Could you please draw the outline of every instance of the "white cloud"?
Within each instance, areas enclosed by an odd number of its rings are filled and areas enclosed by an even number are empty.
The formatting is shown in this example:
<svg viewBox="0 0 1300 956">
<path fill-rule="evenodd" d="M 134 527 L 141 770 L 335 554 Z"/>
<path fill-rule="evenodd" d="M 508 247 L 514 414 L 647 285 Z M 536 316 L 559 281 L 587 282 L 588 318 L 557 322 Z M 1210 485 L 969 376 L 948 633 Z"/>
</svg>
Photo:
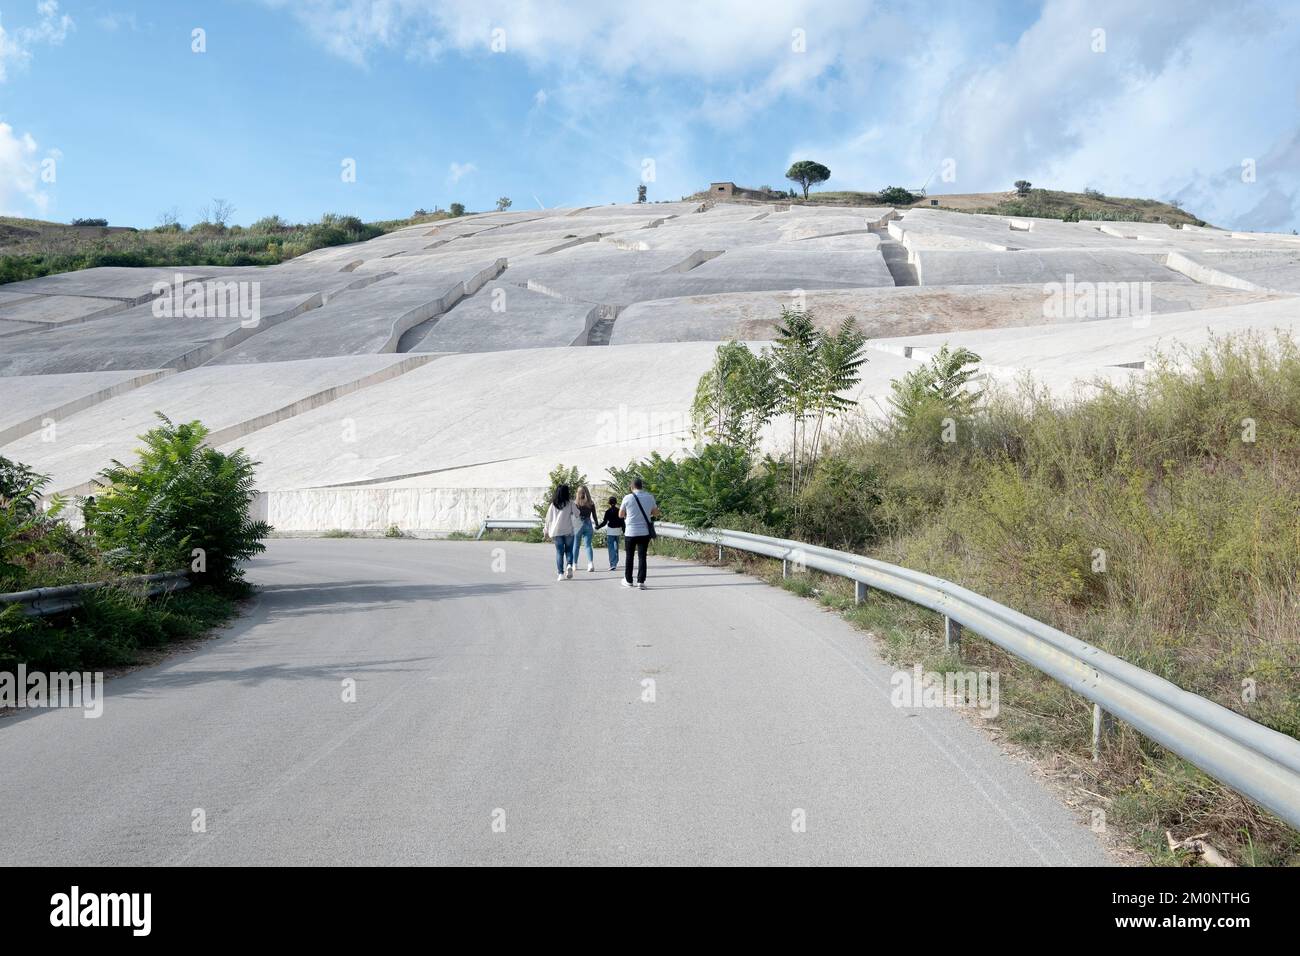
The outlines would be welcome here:
<svg viewBox="0 0 1300 956">
<path fill-rule="evenodd" d="M 59 13 L 59 5 L 57 0 L 39 0 L 37 7 L 39 19 L 37 25 L 24 31 L 29 42 L 45 42 L 57 45 L 62 43 L 74 28 L 74 23 L 71 16 Z"/>
<path fill-rule="evenodd" d="M 115 33 L 121 30 L 128 30 L 132 32 L 137 32 L 139 28 L 136 13 L 130 12 L 113 11 L 99 16 L 96 22 L 106 32 Z"/>
<path fill-rule="evenodd" d="M 421 54 L 449 49 L 491 55 L 494 30 L 504 43 L 504 53 L 520 56 L 533 65 L 564 65 L 579 59 L 601 74 L 623 74 L 730 77 L 755 70 L 778 85 L 796 82 L 840 55 L 874 16 L 871 4 L 825 0 L 719 0 L 705 5 L 689 0 L 661 0 L 654 4 L 635 5 L 570 2 L 523 4 L 508 0 L 262 0 L 268 6 L 289 12 L 327 49 L 354 62 L 363 63 L 371 53 L 387 51 Z M 806 52 L 793 53 L 793 33 L 797 28 L 806 32 Z"/>
<path fill-rule="evenodd" d="M 547 75 L 547 86 L 533 96 L 540 117 L 574 145 L 621 163 L 613 174 L 620 183 L 641 152 L 667 158 L 658 164 L 664 193 L 691 191 L 696 177 L 731 174 L 708 167 L 694 145 L 696 134 L 753 133 L 766 110 L 799 110 L 810 122 L 785 159 L 813 157 L 831 166 L 836 189 L 929 184 L 933 192 L 1002 191 L 1019 178 L 1068 190 L 1092 186 L 1110 194 L 1182 198 L 1188 209 L 1219 225 L 1300 222 L 1300 173 L 1295 156 L 1300 8 L 1283 0 L 1135 4 L 1128 0 L 1044 0 L 1034 19 L 1005 42 L 1009 20 L 1026 15 L 1018 7 L 992 8 L 986 15 L 965 4 L 937 3 L 924 8 L 843 0 L 670 0 L 638 5 L 561 2 L 533 5 L 504 0 L 262 0 L 293 15 L 324 47 L 360 65 L 376 55 L 439 56 L 448 51 L 489 58 L 494 29 L 505 43 L 504 53 Z M 1260 158 L 1260 181 L 1247 190 L 1230 175 L 1244 157 Z M 948 158 L 955 162 L 956 182 L 942 182 L 937 172 Z M 1105 30 L 1105 52 L 1094 51 L 1098 28 Z"/>
<path fill-rule="evenodd" d="M 8 32 L 0 22 L 0 82 L 6 81 L 9 68 L 21 69 L 29 63 L 32 57 L 31 47 L 40 44 L 61 45 L 75 26 L 72 16 L 60 13 L 57 0 L 39 0 L 36 6 L 38 20 L 34 26 L 24 26 Z"/>
<path fill-rule="evenodd" d="M 452 162 L 449 167 L 449 179 L 452 184 L 458 183 L 461 179 L 470 174 L 478 170 L 474 163 L 464 163 Z"/>
<path fill-rule="evenodd" d="M 5 30 L 2 22 L 0 22 L 0 83 L 7 79 L 9 69 L 23 67 L 30 59 L 30 53 L 16 36 Z"/>
<path fill-rule="evenodd" d="M 42 179 L 42 164 L 45 159 L 57 160 L 61 154 L 53 150 L 42 156 L 38 145 L 29 133 L 17 134 L 9 123 L 0 122 L 0 214 L 44 214 L 48 207 L 50 196 Z"/>
<path fill-rule="evenodd" d="M 840 137 L 803 143 L 801 151 L 824 159 L 842 183 L 841 172 L 866 189 L 892 181 L 919 186 L 946 157 L 956 161 L 957 182 L 931 181 L 931 192 L 1002 191 L 1022 177 L 1044 186 L 1075 190 L 1091 185 L 1110 195 L 1181 199 L 1188 210 L 1219 226 L 1287 229 L 1300 222 L 1300 132 L 1295 113 L 1300 16 L 1295 8 L 1250 1 L 1229 7 L 1200 0 L 1189 0 L 1177 6 L 1136 5 L 1124 0 L 1048 0 L 1037 19 L 1010 48 L 987 55 L 935 38 L 903 71 L 909 80 L 905 108 L 874 116 Z M 1253 185 L 1240 183 L 1240 161 L 1258 157 L 1259 181 Z M 1093 29 L 1105 24 L 1105 52 L 1093 52 Z M 865 149 L 863 143 L 884 132 L 886 149 Z"/>
</svg>

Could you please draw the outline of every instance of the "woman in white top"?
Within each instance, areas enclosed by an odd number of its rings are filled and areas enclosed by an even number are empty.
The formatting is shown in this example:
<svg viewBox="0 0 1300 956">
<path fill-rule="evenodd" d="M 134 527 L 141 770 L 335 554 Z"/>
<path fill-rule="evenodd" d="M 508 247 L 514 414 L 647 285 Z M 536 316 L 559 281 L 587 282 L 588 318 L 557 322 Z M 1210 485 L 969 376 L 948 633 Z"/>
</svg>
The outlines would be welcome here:
<svg viewBox="0 0 1300 956">
<path fill-rule="evenodd" d="M 544 536 L 554 541 L 558 582 L 566 579 L 566 564 L 568 577 L 572 577 L 572 566 L 568 562 L 574 539 L 574 530 L 579 520 L 578 511 L 571 497 L 570 489 L 567 484 L 561 484 L 556 488 L 544 520 Z"/>
</svg>

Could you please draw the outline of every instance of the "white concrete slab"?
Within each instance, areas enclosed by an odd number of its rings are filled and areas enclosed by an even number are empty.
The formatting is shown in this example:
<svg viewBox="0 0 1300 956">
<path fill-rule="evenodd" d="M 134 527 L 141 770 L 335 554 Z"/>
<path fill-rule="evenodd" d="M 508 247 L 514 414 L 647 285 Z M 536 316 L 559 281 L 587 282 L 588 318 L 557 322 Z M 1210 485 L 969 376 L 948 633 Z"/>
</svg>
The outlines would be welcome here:
<svg viewBox="0 0 1300 956">
<path fill-rule="evenodd" d="M 403 333 L 430 318 L 447 310 L 463 295 L 464 285 L 461 275 L 455 273 L 429 277 L 428 284 L 387 285 L 381 282 L 337 296 L 321 307 L 248 339 L 213 359 L 213 365 L 231 365 L 264 362 L 280 362 L 303 358 L 387 353 L 395 352 Z"/>
<path fill-rule="evenodd" d="M 964 346 L 979 354 L 985 364 L 1003 370 L 1033 372 L 1055 377 L 1086 378 L 1107 367 L 1129 366 L 1150 361 L 1156 351 L 1174 349 L 1181 345 L 1195 349 L 1208 345 L 1212 336 L 1254 332 L 1269 336 L 1276 330 L 1292 334 L 1300 332 L 1300 310 L 1292 299 L 1281 299 L 1247 305 L 1151 316 L 1149 320 L 1113 319 L 1018 328 L 968 330 L 874 340 L 871 347 L 926 360 L 942 345 Z"/>
<path fill-rule="evenodd" d="M 797 300 L 788 290 L 679 297 L 636 303 L 623 310 L 616 320 L 610 340 L 612 344 L 677 341 L 764 340 L 773 339 L 782 308 L 803 303 L 821 327 L 832 328 L 849 316 L 855 317 L 866 334 L 872 338 L 952 330 L 1038 325 L 1057 320 L 1049 314 L 1051 301 L 1041 285 L 968 285 L 964 286 L 808 290 Z M 1278 296 L 1189 283 L 1151 283 L 1149 306 L 1154 315 L 1274 300 Z M 1075 321 L 1066 314 L 1061 321 Z"/>
<path fill-rule="evenodd" d="M 912 256 L 920 284 L 930 286 L 943 285 L 1065 282 L 1071 275 L 1075 282 L 1186 282 L 1188 278 L 1150 258 L 1130 252 L 1086 249 L 1068 250 L 1024 250 L 1008 252 L 935 250 L 915 250 Z"/>
<path fill-rule="evenodd" d="M 273 297 L 261 300 L 261 320 L 253 327 L 236 318 L 156 318 L 150 303 L 95 321 L 8 337 L 0 354 L 0 376 L 153 368 L 187 369 L 200 365 L 247 338 L 288 321 L 319 305 L 320 295 Z"/>
<path fill-rule="evenodd" d="M 1292 249 L 1251 249 L 1229 252 L 1207 251 L 1173 253 L 1168 260 L 1169 267 L 1197 281 L 1246 290 L 1300 293 L 1300 243 Z"/>
<path fill-rule="evenodd" d="M 235 443 L 259 429 L 279 422 L 285 423 L 300 414 L 408 372 L 435 359 L 429 356 L 384 355 L 309 360 L 230 368 L 207 367 L 157 379 L 59 419 L 52 442 L 39 432 L 7 443 L 1 452 L 7 457 L 24 462 L 51 476 L 51 490 L 85 493 L 87 484 L 114 458 L 129 460 L 140 434 L 157 424 L 157 411 L 176 421 L 200 420 L 212 431 L 211 444 Z M 48 376 L 65 380 L 74 376 Z M 112 373 L 92 373 L 100 378 Z"/>
<path fill-rule="evenodd" d="M 575 303 L 542 294 L 505 282 L 495 281 L 490 283 L 473 296 L 461 300 L 444 315 L 437 319 L 422 339 L 408 347 L 411 352 L 483 352 L 586 344 L 586 338 L 599 309 L 590 303 Z"/>
<path fill-rule="evenodd" d="M 55 427 L 50 434 L 51 440 L 56 440 L 60 423 L 71 415 L 172 373 L 168 371 L 140 370 L 59 374 L 0 378 L 0 446 L 54 423 Z"/>
<path fill-rule="evenodd" d="M 15 297 L 17 301 L 7 303 L 0 300 L 0 319 L 17 322 L 53 325 L 84 321 L 122 311 L 130 307 L 127 303 L 114 299 L 65 295 L 35 295 L 27 297 Z"/>
<path fill-rule="evenodd" d="M 264 463 L 259 472 L 259 487 L 271 490 L 364 482 L 378 483 L 472 465 L 538 456 L 544 458 L 563 450 L 584 447 L 608 449 L 610 464 L 622 458 L 627 443 L 648 435 L 670 451 L 689 428 L 689 410 L 698 379 L 711 362 L 716 347 L 707 343 L 614 347 L 603 349 L 542 349 L 443 356 L 427 366 L 259 432 L 239 442 Z M 590 377 L 597 368 L 619 384 L 613 394 Z M 511 484 L 536 484 L 530 470 Z M 348 441 L 347 422 L 354 440 Z"/>
<path fill-rule="evenodd" d="M 85 296 L 118 300 L 130 304 L 138 304 L 154 297 L 153 287 L 156 282 L 173 283 L 176 273 L 181 272 L 187 280 L 199 279 L 210 273 L 203 267 L 186 267 L 182 269 L 162 268 L 100 267 L 73 272 L 62 273 L 6 284 L 5 291 L 12 293 L 38 293 L 50 295 Z"/>
<path fill-rule="evenodd" d="M 28 332 L 41 331 L 50 327 L 44 323 L 26 322 L 16 322 L 8 320 L 0 319 L 0 337 L 4 337 Z"/>
</svg>

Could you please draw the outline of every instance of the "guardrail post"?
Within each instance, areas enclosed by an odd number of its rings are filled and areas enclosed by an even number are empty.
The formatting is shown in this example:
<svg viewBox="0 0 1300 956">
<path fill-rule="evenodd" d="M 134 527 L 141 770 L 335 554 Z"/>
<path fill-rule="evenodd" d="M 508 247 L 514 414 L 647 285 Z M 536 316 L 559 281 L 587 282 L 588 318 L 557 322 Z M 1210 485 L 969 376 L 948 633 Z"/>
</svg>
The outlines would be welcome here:
<svg viewBox="0 0 1300 956">
<path fill-rule="evenodd" d="M 719 544 L 717 547 L 717 558 L 719 562 L 723 562 L 723 547 Z"/>
<path fill-rule="evenodd" d="M 788 579 L 789 575 L 788 563 L 788 559 L 782 558 L 782 579 Z"/>
<path fill-rule="evenodd" d="M 486 531 L 491 517 L 486 517 L 474 540 L 480 540 Z"/>
<path fill-rule="evenodd" d="M 855 581 L 855 605 L 860 605 L 867 599 L 868 591 L 868 587 L 863 581 Z"/>
<path fill-rule="evenodd" d="M 944 645 L 945 651 L 952 650 L 958 650 L 962 635 L 962 624 L 945 615 L 944 622 Z"/>
<path fill-rule="evenodd" d="M 1103 709 L 1099 704 L 1094 703 L 1093 710 L 1092 758 L 1094 762 L 1101 760 L 1100 759 L 1104 742 L 1114 731 L 1114 717 Z"/>
</svg>

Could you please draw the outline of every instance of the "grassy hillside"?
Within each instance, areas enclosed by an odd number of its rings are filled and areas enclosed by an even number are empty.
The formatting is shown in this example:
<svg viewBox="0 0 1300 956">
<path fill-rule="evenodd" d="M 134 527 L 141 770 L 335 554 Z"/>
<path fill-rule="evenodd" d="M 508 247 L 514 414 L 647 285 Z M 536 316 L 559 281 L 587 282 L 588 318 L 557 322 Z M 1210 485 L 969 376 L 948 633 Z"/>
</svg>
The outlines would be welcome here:
<svg viewBox="0 0 1300 956">
<path fill-rule="evenodd" d="M 951 208 L 965 211 L 1001 215 L 1064 219 L 1157 222 L 1175 225 L 1187 224 L 1200 226 L 1207 225 L 1204 221 L 1180 208 L 1157 200 L 1107 196 L 1095 191 L 1080 193 L 1043 189 L 1032 189 L 1024 197 L 1012 192 L 997 195 L 997 201 L 970 208 L 960 208 L 961 204 L 954 201 L 951 205 L 945 200 L 956 200 L 962 197 L 929 196 L 939 201 L 939 208 Z M 928 199 L 917 205 L 929 205 Z"/>
<path fill-rule="evenodd" d="M 948 211 L 1070 220 L 1102 220 L 1167 223 L 1175 226 L 1183 224 L 1206 225 L 1204 221 L 1192 214 L 1168 203 L 1150 199 L 1107 196 L 1096 191 L 1074 192 L 1032 188 L 1026 196 L 1020 196 L 1013 190 L 998 193 L 932 194 L 916 200 L 909 208 L 936 208 Z M 773 198 L 772 202 L 813 205 L 862 206 L 898 205 L 882 201 L 880 193 L 861 191 L 813 190 L 806 202 L 801 198 Z M 705 191 L 686 198 L 704 200 L 712 197 Z"/>
<path fill-rule="evenodd" d="M 451 213 L 439 212 L 404 219 L 365 223 L 355 217 L 327 213 L 318 223 L 290 224 L 270 216 L 247 227 L 203 223 L 187 228 L 173 225 L 141 230 L 76 227 L 43 221 L 0 217 L 0 285 L 31 278 L 101 266 L 123 266 L 270 265 L 298 256 L 314 249 L 362 241 L 405 226 L 451 218 Z"/>
</svg>

